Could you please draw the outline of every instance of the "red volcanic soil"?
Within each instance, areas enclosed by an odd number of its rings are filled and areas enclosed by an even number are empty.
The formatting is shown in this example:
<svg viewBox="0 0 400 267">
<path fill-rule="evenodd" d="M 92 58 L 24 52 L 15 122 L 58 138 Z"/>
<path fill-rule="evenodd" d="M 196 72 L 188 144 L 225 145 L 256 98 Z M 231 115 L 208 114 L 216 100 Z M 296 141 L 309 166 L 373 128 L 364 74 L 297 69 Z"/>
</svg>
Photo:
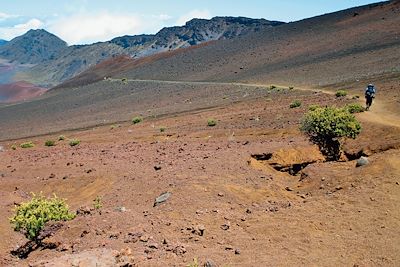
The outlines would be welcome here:
<svg viewBox="0 0 400 267">
<path fill-rule="evenodd" d="M 47 90 L 44 88 L 38 87 L 30 83 L 25 82 L 21 81 L 22 82 L 17 82 L 9 84 L 6 84 L 0 85 L 0 102 L 10 103 L 22 101 L 34 98 L 43 94 Z"/>
</svg>

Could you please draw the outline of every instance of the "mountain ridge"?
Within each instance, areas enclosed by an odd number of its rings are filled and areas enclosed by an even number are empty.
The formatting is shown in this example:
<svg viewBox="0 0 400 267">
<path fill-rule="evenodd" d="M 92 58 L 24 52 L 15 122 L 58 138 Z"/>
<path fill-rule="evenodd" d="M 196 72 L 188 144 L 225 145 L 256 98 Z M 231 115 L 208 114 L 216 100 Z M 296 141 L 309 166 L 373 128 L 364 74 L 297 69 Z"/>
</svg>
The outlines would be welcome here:
<svg viewBox="0 0 400 267">
<path fill-rule="evenodd" d="M 135 59 L 159 53 L 197 45 L 209 41 L 234 38 L 264 29 L 279 26 L 285 22 L 271 21 L 263 19 L 254 19 L 242 17 L 215 17 L 209 20 L 203 19 L 193 19 L 182 26 L 166 27 L 155 34 L 116 37 L 109 41 L 85 45 L 78 45 L 66 46 L 65 42 L 45 30 L 32 30 L 24 35 L 15 38 L 0 49 L 0 57 L 21 63 L 36 64 L 34 67 L 16 76 L 17 80 L 25 80 L 42 86 L 51 87 L 71 78 L 76 75 L 108 58 L 120 55 L 128 55 Z M 30 55 L 29 50 L 42 52 L 43 48 L 42 42 L 36 39 L 42 35 L 57 44 L 54 50 L 50 55 L 37 53 Z M 39 47 L 32 46 L 38 42 Z M 49 38 L 54 36 L 60 40 Z"/>
</svg>

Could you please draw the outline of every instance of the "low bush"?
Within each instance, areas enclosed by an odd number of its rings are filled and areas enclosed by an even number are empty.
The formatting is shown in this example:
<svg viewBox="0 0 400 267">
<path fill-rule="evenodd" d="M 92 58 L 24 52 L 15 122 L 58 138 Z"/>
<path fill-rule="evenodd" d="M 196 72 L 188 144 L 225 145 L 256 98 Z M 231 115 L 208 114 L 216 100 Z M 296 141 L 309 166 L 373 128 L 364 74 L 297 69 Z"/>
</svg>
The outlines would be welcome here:
<svg viewBox="0 0 400 267">
<path fill-rule="evenodd" d="M 274 85 L 271 85 L 270 88 L 272 90 L 278 88 Z"/>
<path fill-rule="evenodd" d="M 135 124 L 137 124 L 143 121 L 142 117 L 136 116 L 138 117 L 134 117 L 132 120 L 132 123 Z"/>
<path fill-rule="evenodd" d="M 208 118 L 207 124 L 209 127 L 213 127 L 217 125 L 217 121 L 214 119 L 210 118 L 209 120 Z"/>
<path fill-rule="evenodd" d="M 30 201 L 23 203 L 16 207 L 14 216 L 10 218 L 10 222 L 13 226 L 14 230 L 22 232 L 28 239 L 33 241 L 37 240 L 39 234 L 47 222 L 52 221 L 66 221 L 74 219 L 76 214 L 70 213 L 69 208 L 64 199 L 60 199 L 55 194 L 53 198 L 44 198 L 41 194 L 38 196 L 34 195 Z"/>
<path fill-rule="evenodd" d="M 93 201 L 93 203 L 94 209 L 98 210 L 98 209 L 102 208 L 102 198 L 100 196 L 96 196 L 96 197 Z"/>
<path fill-rule="evenodd" d="M 335 95 L 337 97 L 345 97 L 347 95 L 347 91 L 343 90 L 338 90 Z"/>
<path fill-rule="evenodd" d="M 11 149 L 14 150 L 18 149 L 17 148 L 17 145 L 13 144 L 12 146 L 11 144 Z"/>
<path fill-rule="evenodd" d="M 73 139 L 69 141 L 69 145 L 72 146 L 76 146 L 80 144 L 80 140 L 78 139 Z"/>
<path fill-rule="evenodd" d="M 66 137 L 64 135 L 60 135 L 58 138 L 59 141 L 62 141 L 66 139 Z"/>
<path fill-rule="evenodd" d="M 293 101 L 290 105 L 290 108 L 296 108 L 300 107 L 302 103 L 300 102 L 302 101 L 297 100 Z"/>
<path fill-rule="evenodd" d="M 354 104 L 349 104 L 344 107 L 351 113 L 360 113 L 365 111 L 365 109 L 361 104 L 357 103 L 352 103 Z"/>
<path fill-rule="evenodd" d="M 293 90 L 295 88 L 293 86 L 289 86 L 289 90 Z"/>
<path fill-rule="evenodd" d="M 316 104 L 313 104 L 309 106 L 308 109 L 309 111 L 313 111 L 320 107 L 320 106 Z"/>
<path fill-rule="evenodd" d="M 34 147 L 34 146 L 33 142 L 29 141 L 30 142 L 21 143 L 20 146 L 22 148 L 30 148 Z"/>
<path fill-rule="evenodd" d="M 50 146 L 54 146 L 55 145 L 55 141 L 51 140 L 47 140 L 45 143 L 45 146 L 50 147 Z"/>
<path fill-rule="evenodd" d="M 311 141 L 315 143 L 319 146 L 322 153 L 326 156 L 327 160 L 338 160 L 341 155 L 341 147 L 340 138 L 351 138 L 355 139 L 361 131 L 361 125 L 356 119 L 354 115 L 349 112 L 346 108 L 325 107 L 323 108 L 317 108 L 313 111 L 308 111 L 303 118 L 300 129 L 308 135 Z"/>
<path fill-rule="evenodd" d="M 159 131 L 160 129 L 160 132 L 165 132 L 166 131 L 166 127 L 160 127 Z"/>
</svg>

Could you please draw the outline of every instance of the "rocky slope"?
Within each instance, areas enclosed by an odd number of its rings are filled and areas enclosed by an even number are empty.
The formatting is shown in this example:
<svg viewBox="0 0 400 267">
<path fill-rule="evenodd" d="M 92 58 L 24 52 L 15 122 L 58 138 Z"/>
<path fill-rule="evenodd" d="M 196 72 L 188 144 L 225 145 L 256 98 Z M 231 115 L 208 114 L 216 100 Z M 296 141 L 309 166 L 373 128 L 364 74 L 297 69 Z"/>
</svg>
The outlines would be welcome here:
<svg viewBox="0 0 400 267">
<path fill-rule="evenodd" d="M 66 42 L 65 42 L 56 36 L 44 30 L 30 30 L 25 34 L 21 36 L 15 38 L 0 47 L 0 58 L 6 59 L 10 61 L 15 61 L 21 64 L 37 64 L 42 63 L 49 60 L 53 60 L 58 57 L 62 50 L 66 48 L 67 46 Z"/>
<path fill-rule="evenodd" d="M 24 73 L 16 76 L 16 80 L 26 80 L 38 84 L 50 87 L 68 79 L 110 57 L 125 54 L 134 58 L 138 58 L 158 53 L 196 45 L 209 41 L 215 40 L 228 39 L 280 25 L 282 22 L 237 17 L 216 17 L 210 20 L 200 19 L 194 19 L 180 27 L 165 28 L 154 35 L 125 36 L 116 38 L 110 41 L 97 43 L 89 45 L 77 45 L 67 47 L 63 41 L 43 30 L 31 31 L 24 35 L 13 40 L 7 45 L 0 49 L 0 58 L 18 61 L 20 63 L 39 64 Z M 48 44 L 52 47 L 49 51 L 43 44 Z M 32 56 L 30 51 L 35 51 Z"/>
</svg>

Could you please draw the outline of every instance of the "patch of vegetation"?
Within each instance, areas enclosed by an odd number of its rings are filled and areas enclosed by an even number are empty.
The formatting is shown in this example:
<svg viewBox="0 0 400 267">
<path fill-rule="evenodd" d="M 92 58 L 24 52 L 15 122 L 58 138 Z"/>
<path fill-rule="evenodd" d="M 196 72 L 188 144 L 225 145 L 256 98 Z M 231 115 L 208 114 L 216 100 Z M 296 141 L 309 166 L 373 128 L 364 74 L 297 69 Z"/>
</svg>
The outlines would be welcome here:
<svg viewBox="0 0 400 267">
<path fill-rule="evenodd" d="M 272 90 L 276 89 L 277 87 L 275 85 L 271 85 L 270 88 Z"/>
<path fill-rule="evenodd" d="M 135 116 L 132 120 L 132 123 L 135 124 L 141 123 L 143 120 L 143 118 L 138 116 L 136 118 Z"/>
<path fill-rule="evenodd" d="M 343 97 L 347 96 L 347 91 L 343 90 L 338 90 L 335 94 L 336 97 Z"/>
<path fill-rule="evenodd" d="M 67 138 L 63 135 L 61 135 L 58 137 L 58 141 L 62 141 L 66 139 Z"/>
<path fill-rule="evenodd" d="M 18 149 L 17 148 L 17 145 L 13 144 L 12 146 L 11 144 L 11 149 L 14 150 Z"/>
<path fill-rule="evenodd" d="M 100 196 L 96 196 L 96 197 L 93 201 L 93 203 L 94 209 L 99 210 L 101 207 L 102 209 L 102 198 Z"/>
<path fill-rule="evenodd" d="M 119 128 L 121 126 L 119 125 L 114 124 L 110 126 L 111 131 L 112 130 L 116 128 Z"/>
<path fill-rule="evenodd" d="M 166 131 L 166 127 L 161 127 L 159 128 L 160 132 L 165 132 Z"/>
<path fill-rule="evenodd" d="M 197 259 L 198 258 L 194 258 L 192 262 L 188 265 L 186 266 L 189 267 L 200 267 L 200 265 Z"/>
<path fill-rule="evenodd" d="M 128 81 L 127 78 L 122 78 L 121 81 L 123 84 L 127 84 Z"/>
<path fill-rule="evenodd" d="M 293 90 L 295 88 L 293 86 L 289 86 L 289 90 Z"/>
<path fill-rule="evenodd" d="M 50 147 L 50 146 L 54 146 L 55 145 L 55 141 L 51 140 L 47 140 L 45 143 L 45 146 Z"/>
<path fill-rule="evenodd" d="M 312 104 L 308 107 L 309 111 L 314 111 L 321 106 L 318 105 L 316 104 Z"/>
<path fill-rule="evenodd" d="M 361 131 L 361 125 L 356 119 L 354 115 L 350 113 L 347 109 L 343 108 L 327 107 L 318 108 L 313 111 L 308 111 L 303 118 L 300 129 L 308 135 L 311 141 L 318 145 L 321 151 L 328 160 L 339 160 L 341 155 L 341 144 L 340 142 L 341 138 L 351 138 L 355 139 Z"/>
<path fill-rule="evenodd" d="M 361 104 L 357 103 L 352 103 L 354 104 L 349 104 L 344 107 L 351 113 L 360 113 L 365 111 L 365 109 Z"/>
<path fill-rule="evenodd" d="M 217 125 L 217 121 L 215 119 L 211 118 L 209 120 L 208 118 L 207 124 L 209 127 L 213 127 Z"/>
<path fill-rule="evenodd" d="M 69 145 L 72 146 L 76 146 L 80 144 L 80 140 L 78 139 L 73 139 L 69 141 Z"/>
<path fill-rule="evenodd" d="M 10 223 L 12 224 L 15 231 L 22 232 L 29 240 L 36 241 L 40 232 L 48 221 L 67 221 L 75 218 L 75 214 L 69 212 L 69 208 L 64 199 L 60 199 L 55 194 L 53 198 L 46 198 L 40 194 L 39 196 L 33 195 L 32 199 L 28 202 L 22 203 L 16 207 L 14 216 L 10 219 Z"/>
<path fill-rule="evenodd" d="M 21 148 L 30 148 L 34 147 L 34 146 L 33 142 L 29 141 L 28 142 L 22 143 L 20 145 Z"/>
<path fill-rule="evenodd" d="M 297 100 L 293 101 L 290 105 L 290 108 L 297 108 L 301 106 L 302 105 L 301 101 Z"/>
</svg>

